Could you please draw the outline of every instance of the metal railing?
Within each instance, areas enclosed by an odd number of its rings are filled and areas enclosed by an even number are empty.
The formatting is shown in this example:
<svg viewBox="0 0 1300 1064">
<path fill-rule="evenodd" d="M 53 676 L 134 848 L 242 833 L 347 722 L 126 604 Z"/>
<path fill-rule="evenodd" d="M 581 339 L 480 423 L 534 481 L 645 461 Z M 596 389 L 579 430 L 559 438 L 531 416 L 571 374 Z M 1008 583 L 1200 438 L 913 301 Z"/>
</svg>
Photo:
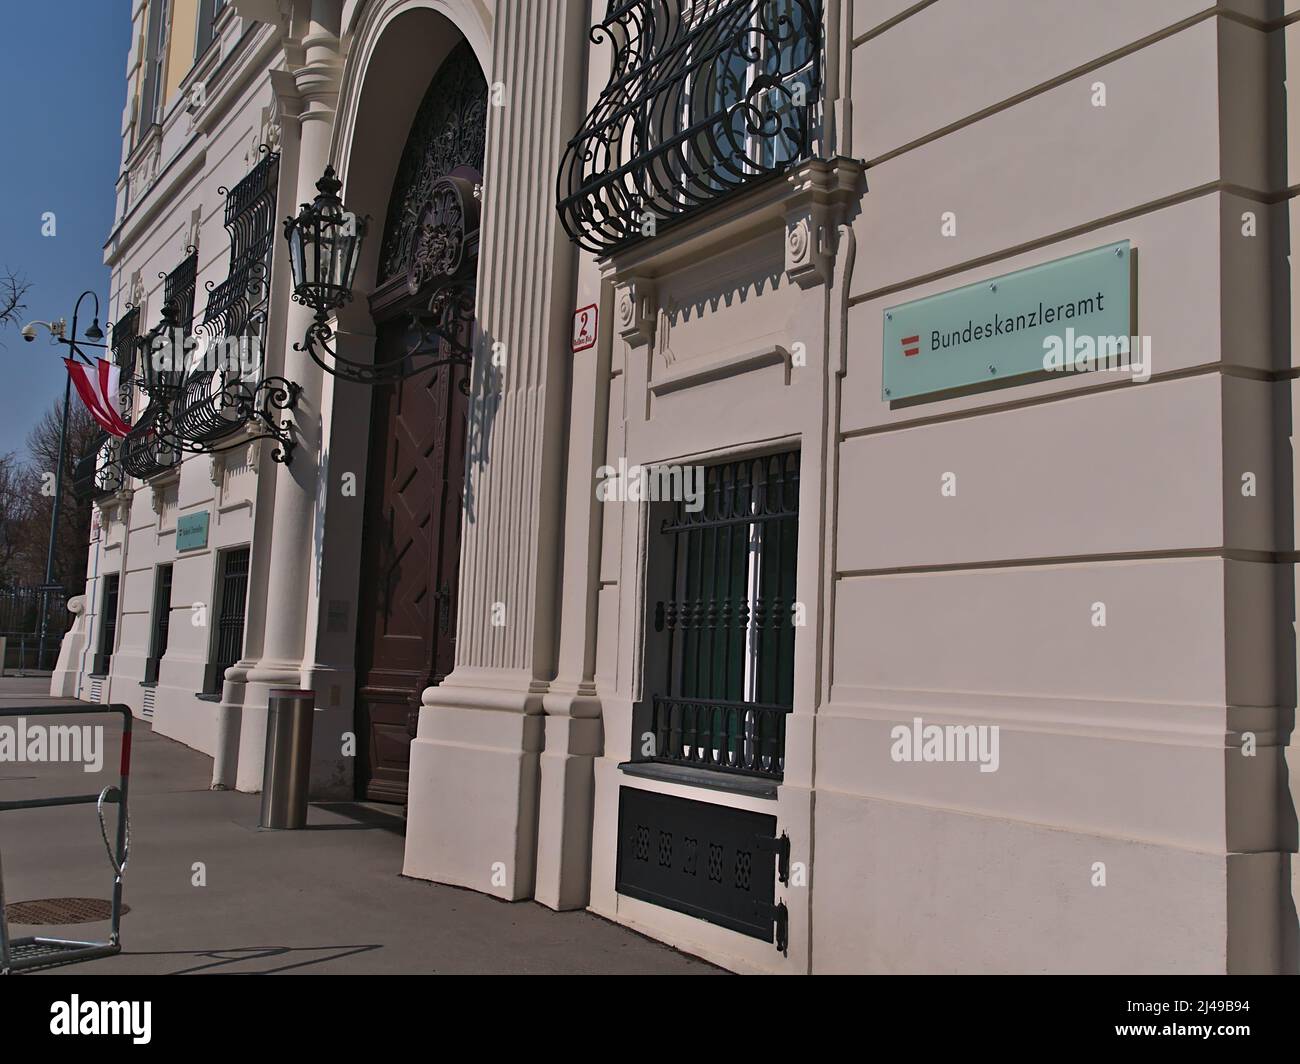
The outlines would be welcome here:
<svg viewBox="0 0 1300 1064">
<path fill-rule="evenodd" d="M 114 872 L 109 939 L 103 942 L 72 940 L 33 936 L 11 939 L 6 915 L 2 859 L 0 863 L 0 974 L 77 962 L 119 953 L 123 882 L 129 847 L 128 807 L 127 802 L 133 728 L 133 718 L 129 707 L 123 704 L 105 705 L 75 705 L 0 708 L 0 716 L 37 717 L 117 713 L 122 715 L 123 727 L 118 786 L 108 786 L 97 794 L 79 794 L 15 800 L 0 800 L 0 813 L 20 810 L 92 804 L 96 806 L 102 837 Z M 104 805 L 118 805 L 118 816 L 114 844 L 110 845 L 103 812 Z"/>
<path fill-rule="evenodd" d="M 791 710 L 789 706 L 713 699 L 693 699 L 656 696 L 653 700 L 653 733 L 658 757 L 650 760 L 741 774 L 779 778 L 783 776 L 786 720 Z"/>
<path fill-rule="evenodd" d="M 57 659 L 62 638 L 71 626 L 73 618 L 66 608 L 67 594 L 62 587 L 45 588 L 26 585 L 0 590 L 0 637 L 5 643 L 3 667 L 8 669 L 45 671 L 52 668 Z M 40 653 L 42 619 L 44 619 L 46 642 L 44 661 Z"/>
<path fill-rule="evenodd" d="M 610 0 L 605 18 L 591 30 L 591 41 L 613 45 L 610 80 L 562 159 L 557 185 L 557 210 L 568 235 L 583 248 L 602 256 L 655 231 L 647 226 L 647 214 L 662 228 L 757 181 L 783 172 L 811 154 L 821 87 L 821 0 Z"/>
<path fill-rule="evenodd" d="M 667 582 L 657 587 L 665 595 L 654 604 L 653 629 L 663 673 L 648 699 L 649 725 L 654 738 L 654 752 L 639 759 L 780 779 L 783 775 L 786 720 L 792 708 L 794 688 L 795 594 L 799 512 L 800 455 L 796 451 L 712 465 L 700 470 L 698 499 L 678 499 L 660 527 L 656 545 L 667 565 Z"/>
</svg>

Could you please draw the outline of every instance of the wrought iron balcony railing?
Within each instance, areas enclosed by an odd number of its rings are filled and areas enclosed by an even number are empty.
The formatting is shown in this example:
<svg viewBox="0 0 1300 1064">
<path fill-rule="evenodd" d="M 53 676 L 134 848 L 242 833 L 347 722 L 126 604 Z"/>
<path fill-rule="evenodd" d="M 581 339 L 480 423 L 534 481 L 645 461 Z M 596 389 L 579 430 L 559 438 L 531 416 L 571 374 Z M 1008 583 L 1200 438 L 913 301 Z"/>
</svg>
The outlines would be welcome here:
<svg viewBox="0 0 1300 1064">
<path fill-rule="evenodd" d="M 615 52 L 609 82 L 563 157 L 558 179 L 557 208 L 570 238 L 589 251 L 603 255 L 668 225 L 759 180 L 778 174 L 810 154 L 820 88 L 821 0 L 610 0 L 604 20 L 591 30 L 592 42 L 610 42 Z"/>
<path fill-rule="evenodd" d="M 158 421 L 158 431 L 166 434 L 171 447 L 185 453 L 216 453 L 255 439 L 272 438 L 280 444 L 271 454 L 276 461 L 288 461 L 294 442 L 288 425 L 278 415 L 294 407 L 301 388 L 281 377 L 265 377 L 264 340 L 274 237 L 279 154 L 263 146 L 261 160 L 231 189 L 218 189 L 226 198 L 223 220 L 231 241 L 228 276 L 219 285 L 208 284 L 209 296 L 202 320 L 193 331 L 198 341 L 196 362 L 179 375 L 176 394 L 166 415 Z M 189 290 L 192 318 L 193 285 Z M 235 435 L 243 427 L 250 431 Z"/>
<path fill-rule="evenodd" d="M 226 279 L 216 286 L 208 284 L 209 296 L 200 329 L 210 336 L 242 336 L 251 325 L 257 328 L 262 322 L 269 293 L 270 261 L 275 235 L 276 191 L 280 154 L 262 146 L 263 157 L 253 169 L 231 189 L 218 188 L 225 197 L 224 224 L 231 237 L 230 265 Z"/>
<path fill-rule="evenodd" d="M 100 433 L 91 448 L 74 462 L 72 478 L 73 490 L 79 500 L 89 499 L 99 501 L 120 491 L 125 485 L 120 459 L 121 451 L 121 441 L 104 433 Z"/>
<path fill-rule="evenodd" d="M 142 480 L 147 480 L 178 465 L 183 455 L 170 430 L 170 418 L 165 404 L 153 399 L 132 426 L 131 431 L 121 442 L 121 467 L 127 475 Z"/>
</svg>

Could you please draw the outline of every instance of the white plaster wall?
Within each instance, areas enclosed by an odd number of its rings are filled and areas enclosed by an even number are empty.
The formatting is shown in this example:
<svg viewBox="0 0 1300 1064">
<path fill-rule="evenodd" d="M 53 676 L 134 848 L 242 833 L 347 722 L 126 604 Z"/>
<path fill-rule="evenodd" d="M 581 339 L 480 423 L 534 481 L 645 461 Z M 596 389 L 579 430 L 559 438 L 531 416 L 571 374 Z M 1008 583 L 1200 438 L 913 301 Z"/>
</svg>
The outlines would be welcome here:
<svg viewBox="0 0 1300 1064">
<path fill-rule="evenodd" d="M 162 475 L 155 485 L 132 482 L 134 492 L 125 508 L 110 507 L 101 541 L 91 544 L 88 571 L 96 576 L 87 589 L 89 637 L 78 684 L 83 696 L 90 690 L 86 673 L 99 638 L 101 575 L 121 572 L 118 638 L 110 675 L 103 684 L 103 700 L 126 702 L 138 716 L 144 712 L 143 674 L 152 634 L 154 585 L 159 564 L 174 563 L 169 642 L 153 695 L 152 722 L 156 730 L 211 755 L 217 743 L 217 703 L 198 699 L 212 643 L 218 551 L 252 541 L 258 470 L 242 447 L 216 473 L 208 455 L 187 457 L 176 472 Z M 218 189 L 233 187 L 258 160 L 257 150 L 272 104 L 268 68 L 275 31 L 232 15 L 222 17 L 220 37 L 191 72 L 164 112 L 156 178 L 118 218 L 104 253 L 113 273 L 108 318 L 121 317 L 137 274 L 144 289 L 142 328 L 156 324 L 162 304 L 162 277 L 184 259 L 186 246 L 197 236 L 199 267 L 194 313 L 200 321 L 208 298 L 204 287 L 224 280 L 229 265 L 229 235 L 223 225 L 224 199 Z M 208 547 L 177 555 L 174 542 L 177 517 L 206 510 L 211 514 Z M 187 110 L 185 91 L 202 79 L 208 104 L 195 114 Z M 250 582 L 250 616 L 260 588 Z M 264 448 L 259 462 L 270 462 Z M 268 350 L 273 365 L 279 354 Z"/>
<path fill-rule="evenodd" d="M 1270 386 L 1227 373 L 1266 370 L 1274 363 L 1266 313 L 1251 282 L 1269 274 L 1268 241 L 1242 242 L 1239 218 L 1269 181 L 1263 152 L 1241 149 L 1238 117 L 1263 89 L 1264 32 L 1189 3 L 1075 5 L 955 4 L 940 0 L 858 39 L 854 55 L 854 150 L 874 159 L 861 217 L 842 405 L 830 699 L 817 713 L 813 971 L 1267 971 L 1279 965 L 1279 878 L 1253 871 L 1276 859 L 1285 820 L 1275 810 L 1282 760 L 1276 737 L 1278 645 L 1267 551 L 1274 549 L 1275 498 L 1245 500 L 1238 489 L 1245 468 L 1271 483 Z M 882 309 L 1120 239 L 1135 244 L 1138 332 L 1152 336 L 1155 377 L 1144 385 L 1101 373 L 892 406 L 880 402 Z M 1001 767 L 893 762 L 890 730 L 919 716 L 926 722 L 999 726 Z M 1260 735 L 1259 757 L 1246 761 L 1237 752 L 1242 730 Z M 927 78 L 902 78 L 900 65 L 924 55 Z M 943 212 L 956 212 L 957 236 L 940 235 Z M 857 6 L 870 19 L 899 14 L 872 3 Z M 1090 105 L 1096 82 L 1107 86 L 1107 107 Z M 956 497 L 939 492 L 945 472 L 956 473 Z M 1095 602 L 1107 607 L 1106 627 L 1091 624 Z M 1106 864 L 1107 886 L 1093 885 L 1096 863 Z"/>
<path fill-rule="evenodd" d="M 802 533 L 799 598 L 813 597 L 828 569 L 828 628 L 803 633 L 786 783 L 773 804 L 799 858 L 812 856 L 810 891 L 778 890 L 792 909 L 790 958 L 780 959 L 736 935 L 613 893 L 618 787 L 650 787 L 730 805 L 757 801 L 626 777 L 616 766 L 630 755 L 631 704 L 639 697 L 641 527 L 634 509 L 610 506 L 602 521 L 597 661 L 607 748 L 597 767 L 591 908 L 736 969 L 838 971 L 1246 971 L 1281 967 L 1285 927 L 1286 773 L 1276 708 L 1294 697 L 1294 638 L 1274 617 L 1277 578 L 1269 552 L 1294 548 L 1294 510 L 1272 490 L 1277 418 L 1293 404 L 1259 375 L 1278 365 L 1267 293 L 1278 269 L 1277 224 L 1261 201 L 1272 180 L 1266 145 L 1267 27 L 1223 15 L 1266 16 L 1254 0 L 1214 7 L 1198 0 L 1098 4 L 855 0 L 851 31 L 851 155 L 869 160 L 847 310 L 844 372 L 830 401 L 838 415 L 832 481 L 803 505 L 801 527 L 827 560 L 806 577 Z M 827 407 L 816 379 L 765 367 L 662 394 L 657 378 L 761 344 L 834 339 L 813 324 L 824 303 L 781 282 L 779 248 L 754 240 L 653 273 L 660 314 L 652 347 L 615 346 L 606 461 L 711 455 L 787 435 L 802 440 L 805 478 L 819 472 L 817 418 Z M 891 406 L 880 400 L 882 309 L 1125 238 L 1135 245 L 1138 332 L 1152 337 L 1155 377 L 1142 385 L 1108 375 L 1076 376 Z M 893 762 L 890 728 L 921 715 L 927 722 L 998 725 L 1001 768 Z M 1242 213 L 1260 212 L 1262 240 L 1242 240 Z M 1265 497 L 1241 495 L 1242 471 L 1256 472 Z M 1255 760 L 1238 754 L 1244 731 L 1262 743 Z M 957 497 L 940 495 L 941 475 L 957 473 Z M 945 211 L 956 212 L 957 237 L 940 234 Z M 1096 601 L 1107 604 L 1107 627 L 1090 623 Z M 1097 82 L 1106 85 L 1107 107 L 1091 106 Z M 1092 886 L 1096 863 L 1107 866 L 1107 887 Z"/>
</svg>

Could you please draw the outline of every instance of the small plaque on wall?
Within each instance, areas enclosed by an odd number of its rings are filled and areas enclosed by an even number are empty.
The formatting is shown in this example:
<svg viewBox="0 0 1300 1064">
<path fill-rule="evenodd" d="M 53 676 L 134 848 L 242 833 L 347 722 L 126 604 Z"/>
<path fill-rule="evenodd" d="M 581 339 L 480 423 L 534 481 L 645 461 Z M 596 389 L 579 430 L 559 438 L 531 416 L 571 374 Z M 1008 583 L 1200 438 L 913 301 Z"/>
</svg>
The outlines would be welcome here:
<svg viewBox="0 0 1300 1064">
<path fill-rule="evenodd" d="M 575 354 L 595 346 L 597 336 L 598 314 L 598 308 L 596 304 L 592 304 L 575 311 L 574 317 L 572 349 Z"/>
<path fill-rule="evenodd" d="M 1134 322 L 1132 292 L 1132 249 L 1128 240 L 884 309 L 882 399 L 892 401 L 1051 372 L 1071 372 L 1094 368 L 1102 356 L 1107 364 L 1128 362 Z"/>
<path fill-rule="evenodd" d="M 177 552 L 201 549 L 207 547 L 210 517 L 207 510 L 179 517 L 176 524 L 176 548 Z"/>
</svg>

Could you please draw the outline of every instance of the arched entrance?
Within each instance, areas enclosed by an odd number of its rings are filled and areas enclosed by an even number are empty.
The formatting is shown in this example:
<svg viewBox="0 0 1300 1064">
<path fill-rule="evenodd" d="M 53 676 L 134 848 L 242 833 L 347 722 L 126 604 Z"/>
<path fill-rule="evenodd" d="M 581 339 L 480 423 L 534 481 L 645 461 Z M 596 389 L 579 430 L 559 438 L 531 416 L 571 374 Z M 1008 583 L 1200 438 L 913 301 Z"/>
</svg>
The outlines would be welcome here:
<svg viewBox="0 0 1300 1064">
<path fill-rule="evenodd" d="M 362 544 L 356 654 L 356 712 L 359 738 L 357 796 L 374 801 L 406 801 L 410 740 L 414 736 L 423 688 L 438 684 L 454 665 L 456 593 L 465 453 L 468 369 L 456 365 L 425 372 L 373 390 Z M 397 168 L 380 247 L 376 288 L 369 302 L 376 329 L 375 361 L 384 362 L 431 340 L 420 326 L 421 316 L 452 301 L 472 309 L 477 262 L 479 183 L 483 163 L 487 86 L 471 47 L 462 41 L 439 66 L 419 106 Z M 443 353 L 471 343 L 472 314 L 465 315 L 452 339 L 435 338 Z"/>
</svg>

